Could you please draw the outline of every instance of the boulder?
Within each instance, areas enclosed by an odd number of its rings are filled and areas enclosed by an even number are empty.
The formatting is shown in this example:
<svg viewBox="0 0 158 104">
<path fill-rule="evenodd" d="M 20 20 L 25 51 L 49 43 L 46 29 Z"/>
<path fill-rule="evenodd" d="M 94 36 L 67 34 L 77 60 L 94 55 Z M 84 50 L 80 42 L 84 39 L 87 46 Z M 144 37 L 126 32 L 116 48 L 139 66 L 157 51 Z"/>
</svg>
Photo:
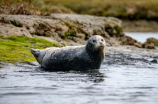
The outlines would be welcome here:
<svg viewBox="0 0 158 104">
<path fill-rule="evenodd" d="M 142 43 L 138 42 L 136 42 L 138 41 L 128 36 L 122 36 L 124 37 L 120 37 L 121 44 L 124 45 L 130 45 L 135 46 L 139 48 L 142 48 Z"/>
<path fill-rule="evenodd" d="M 152 38 L 148 38 L 146 42 L 146 43 L 150 43 L 148 44 L 152 43 L 156 46 L 158 46 L 158 39 Z"/>
<path fill-rule="evenodd" d="M 148 49 L 155 49 L 155 45 L 152 43 L 145 43 L 141 45 L 143 46 L 141 47 Z"/>
<path fill-rule="evenodd" d="M 152 38 L 148 38 L 146 42 L 144 43 L 143 43 L 142 47 L 144 48 L 151 49 L 155 49 L 156 47 L 157 45 L 158 47 L 158 39 Z"/>
</svg>

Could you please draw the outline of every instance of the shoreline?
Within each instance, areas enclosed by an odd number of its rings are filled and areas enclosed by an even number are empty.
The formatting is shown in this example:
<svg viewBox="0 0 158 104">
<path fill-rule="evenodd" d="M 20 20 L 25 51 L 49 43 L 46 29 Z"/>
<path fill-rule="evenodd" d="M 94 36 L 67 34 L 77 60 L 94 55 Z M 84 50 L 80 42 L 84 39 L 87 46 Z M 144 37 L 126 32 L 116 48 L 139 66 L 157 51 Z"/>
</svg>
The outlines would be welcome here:
<svg viewBox="0 0 158 104">
<path fill-rule="evenodd" d="M 126 20 L 122 20 L 122 27 L 124 32 L 158 32 L 158 22 L 156 21 L 141 20 L 132 20 L 134 21 Z"/>
<path fill-rule="evenodd" d="M 51 14 L 53 15 L 48 17 L 46 16 L 40 16 L 28 15 L 30 16 L 22 15 L 2 15 L 0 16 L 1 28 L 1 35 L 6 35 L 12 37 L 5 37 L 1 36 L 0 39 L 1 51 L 0 51 L 2 59 L 0 59 L 0 61 L 5 62 L 9 62 L 13 63 L 18 62 L 29 62 L 33 60 L 35 60 L 32 56 L 29 51 L 30 48 L 45 48 L 51 46 L 55 46 L 59 47 L 67 45 L 68 46 L 73 46 L 86 44 L 87 39 L 92 36 L 96 34 L 99 34 L 104 37 L 108 47 L 106 51 L 114 52 L 123 53 L 132 52 L 128 54 L 130 54 L 134 53 L 138 54 L 142 53 L 141 55 L 148 55 L 152 56 L 153 54 L 157 53 L 157 49 L 156 48 L 158 45 L 153 43 L 149 44 L 151 43 L 142 44 L 134 39 L 124 34 L 127 30 L 132 31 L 132 33 L 135 28 L 135 31 L 142 28 L 139 28 L 144 26 L 144 31 L 148 28 L 153 28 L 148 24 L 153 24 L 154 28 L 152 29 L 147 29 L 152 31 L 158 32 L 158 22 L 148 21 L 126 21 L 122 21 L 123 27 L 121 24 L 121 20 L 116 18 L 110 17 L 101 17 L 88 15 L 56 14 Z M 11 36 L 16 34 L 20 36 Z M 137 46 L 133 48 L 128 48 L 133 46 Z M 39 38 L 44 38 L 43 40 L 39 39 Z M 151 40 L 155 41 L 157 44 L 157 40 Z M 147 49 L 140 49 L 142 48 L 149 48 Z M 149 49 L 155 49 L 153 50 L 147 50 Z M 137 29 L 135 26 L 139 27 Z M 37 37 L 38 39 L 37 39 L 33 37 Z M 145 51 L 147 54 L 144 53 Z M 158 56 L 158 53 L 157 55 L 154 56 Z M 132 24 L 130 25 L 127 24 Z M 47 42 L 48 44 L 45 43 Z M 115 47 L 113 48 L 110 47 Z M 124 47 L 129 47 L 127 48 Z M 127 52 L 125 51 L 128 50 Z"/>
</svg>

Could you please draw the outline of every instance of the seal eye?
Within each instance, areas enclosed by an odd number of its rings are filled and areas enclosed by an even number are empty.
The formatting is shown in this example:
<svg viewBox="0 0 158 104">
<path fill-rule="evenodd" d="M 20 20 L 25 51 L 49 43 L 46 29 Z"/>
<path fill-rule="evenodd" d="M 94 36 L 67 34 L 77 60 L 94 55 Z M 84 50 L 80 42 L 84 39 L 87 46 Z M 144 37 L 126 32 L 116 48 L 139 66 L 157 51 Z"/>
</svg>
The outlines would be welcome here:
<svg viewBox="0 0 158 104">
<path fill-rule="evenodd" d="M 102 38 L 101 41 L 104 41 Z"/>
<path fill-rule="evenodd" d="M 97 42 L 95 41 L 97 40 L 93 40 L 93 43 Z"/>
</svg>

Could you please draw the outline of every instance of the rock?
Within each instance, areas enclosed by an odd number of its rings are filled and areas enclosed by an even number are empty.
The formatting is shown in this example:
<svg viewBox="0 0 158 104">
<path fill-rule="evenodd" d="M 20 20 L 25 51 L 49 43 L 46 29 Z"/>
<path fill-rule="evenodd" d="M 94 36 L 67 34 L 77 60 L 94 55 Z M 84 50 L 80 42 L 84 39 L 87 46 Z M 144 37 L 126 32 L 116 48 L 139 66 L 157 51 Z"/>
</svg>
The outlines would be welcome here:
<svg viewBox="0 0 158 104">
<path fill-rule="evenodd" d="M 134 43 L 134 47 L 135 46 L 139 48 L 142 48 L 142 44 L 138 42 Z"/>
<path fill-rule="evenodd" d="M 56 42 L 57 44 L 57 41 L 52 39 L 50 36 L 50 38 L 42 36 L 33 35 L 33 37 L 37 38 L 41 38 L 52 42 Z"/>
<path fill-rule="evenodd" d="M 121 37 L 120 41 L 121 39 L 121 44 L 124 45 L 131 45 L 135 46 L 139 48 L 142 48 L 142 44 L 139 42 L 138 42 L 134 39 L 128 36 L 123 36 L 125 37 Z"/>
<path fill-rule="evenodd" d="M 154 59 L 150 62 L 155 63 L 157 63 L 157 61 L 158 60 Z"/>
<path fill-rule="evenodd" d="M 7 15 L 3 14 L 1 15 L 0 16 L 0 34 L 7 35 L 7 36 L 18 35 L 24 35 L 30 37 L 33 35 L 43 36 L 50 37 L 54 40 L 58 41 L 59 42 L 63 41 L 62 42 L 68 45 L 72 43 L 68 43 L 70 42 L 75 42 L 78 44 L 84 44 L 87 39 L 93 35 L 99 34 L 100 35 L 104 37 L 107 42 L 107 44 L 109 44 L 113 45 L 114 42 L 109 41 L 111 37 L 116 39 L 113 39 L 117 41 L 119 40 L 117 38 L 124 36 L 121 25 L 121 20 L 117 19 L 118 18 L 106 17 L 102 17 L 86 15 L 66 14 L 53 14 L 50 16 L 46 16 L 26 15 Z M 119 44 L 119 41 L 114 43 Z"/>
<path fill-rule="evenodd" d="M 64 14 L 53 14 L 50 16 L 56 19 L 64 21 L 68 27 L 77 29 L 76 32 L 78 31 L 79 33 L 82 32 L 80 33 L 85 33 L 87 39 L 93 35 L 97 34 L 101 34 L 99 35 L 110 37 L 107 34 L 107 33 L 114 36 L 119 35 L 116 33 L 119 33 L 117 29 L 115 28 L 120 28 L 121 30 L 121 23 L 122 23 L 119 19 L 111 17 L 100 17 L 88 15 L 84 15 Z M 110 29 L 112 31 L 107 31 Z M 120 33 L 121 35 L 121 32 Z"/>
<path fill-rule="evenodd" d="M 158 39 L 152 38 L 148 38 L 146 42 L 142 45 L 143 48 L 152 49 L 156 49 L 156 46 L 158 46 Z"/>
<path fill-rule="evenodd" d="M 143 49 L 144 48 L 151 49 L 155 49 L 155 45 L 152 43 L 146 43 L 142 44 Z"/>
<path fill-rule="evenodd" d="M 0 23 L 0 33 L 4 35 L 10 36 L 17 35 L 21 35 L 31 37 L 33 36 L 27 31 L 27 29 L 20 27 L 15 27 L 14 25 L 10 24 L 8 24 Z"/>
<path fill-rule="evenodd" d="M 148 38 L 146 42 L 147 43 L 152 43 L 156 46 L 158 46 L 158 39 L 152 38 Z"/>
</svg>

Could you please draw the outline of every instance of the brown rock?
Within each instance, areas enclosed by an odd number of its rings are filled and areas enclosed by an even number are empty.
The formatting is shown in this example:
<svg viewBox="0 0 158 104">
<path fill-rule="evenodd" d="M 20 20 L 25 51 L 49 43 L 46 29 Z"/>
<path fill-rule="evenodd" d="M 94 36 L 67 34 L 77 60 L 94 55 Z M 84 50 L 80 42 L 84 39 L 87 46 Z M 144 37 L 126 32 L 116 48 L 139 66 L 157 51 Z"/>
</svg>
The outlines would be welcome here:
<svg viewBox="0 0 158 104">
<path fill-rule="evenodd" d="M 118 30 L 119 27 L 121 31 L 122 27 L 121 29 L 121 23 L 122 23 L 119 19 L 110 17 L 101 17 L 86 15 L 67 14 L 53 14 L 50 16 L 58 20 L 63 20 L 69 28 L 70 30 L 70 28 L 76 31 L 76 33 L 80 33 L 80 32 L 85 34 L 85 38 L 87 38 L 87 39 L 93 35 L 99 34 L 100 35 L 108 37 L 108 34 L 110 34 L 110 36 L 118 35 L 116 34 L 119 33 L 123 32 Z M 118 28 L 116 28 L 117 26 Z"/>
<path fill-rule="evenodd" d="M 134 47 L 135 46 L 139 48 L 142 48 L 142 44 L 137 42 L 138 43 L 134 43 Z"/>
<path fill-rule="evenodd" d="M 148 38 L 146 42 L 147 43 L 152 43 L 156 46 L 158 46 L 158 39 L 152 38 Z"/>
<path fill-rule="evenodd" d="M 53 14 L 50 16 L 45 16 L 25 15 L 7 15 L 4 14 L 0 15 L 0 33 L 6 35 L 10 36 L 15 35 L 24 35 L 30 37 L 33 35 L 43 36 L 50 37 L 59 41 L 66 41 L 71 40 L 78 43 L 85 43 L 80 41 L 84 41 L 93 35 L 100 35 L 104 37 L 106 39 L 110 39 L 110 36 L 113 36 L 114 38 L 121 35 L 118 34 L 122 34 L 121 22 L 119 19 L 110 17 L 101 17 L 86 15 L 65 14 Z M 68 36 L 67 40 L 63 40 L 65 39 L 61 37 L 65 37 L 65 33 L 67 33 Z M 106 44 L 111 44 L 111 45 L 115 42 L 107 41 L 108 43 Z"/>
<path fill-rule="evenodd" d="M 135 46 L 139 48 L 142 48 L 142 44 L 139 42 L 138 42 L 134 39 L 128 36 L 125 36 L 120 39 L 121 40 L 121 44 L 124 45 L 131 45 Z"/>
<path fill-rule="evenodd" d="M 144 48 L 151 49 L 155 49 L 155 45 L 152 43 L 146 43 L 142 44 L 143 49 Z"/>
<path fill-rule="evenodd" d="M 128 36 L 126 36 L 121 38 L 122 44 L 123 45 L 134 45 L 134 43 L 138 42 L 134 39 Z"/>
<path fill-rule="evenodd" d="M 27 31 L 27 29 L 20 27 L 16 27 L 10 24 L 8 24 L 0 23 L 0 33 L 7 36 L 19 35 L 31 37 L 33 36 Z"/>
</svg>

